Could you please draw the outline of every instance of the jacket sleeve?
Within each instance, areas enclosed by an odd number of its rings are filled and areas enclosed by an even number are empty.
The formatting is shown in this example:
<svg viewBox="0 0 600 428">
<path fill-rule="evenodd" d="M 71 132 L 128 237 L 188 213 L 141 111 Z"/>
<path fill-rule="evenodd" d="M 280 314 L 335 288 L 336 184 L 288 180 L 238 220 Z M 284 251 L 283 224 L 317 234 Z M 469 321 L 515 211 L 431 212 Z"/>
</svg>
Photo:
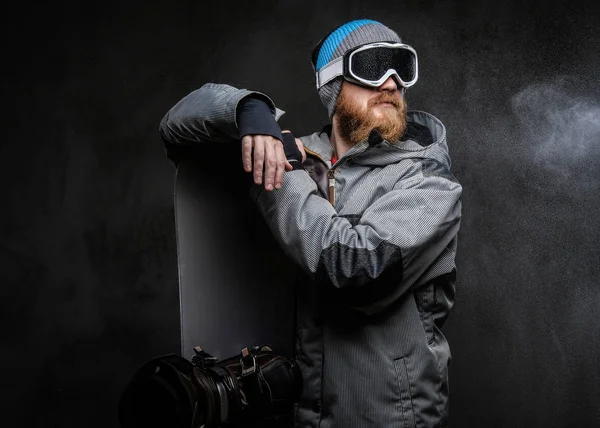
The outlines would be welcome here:
<svg viewBox="0 0 600 428">
<path fill-rule="evenodd" d="M 407 173 L 412 176 L 410 180 L 398 181 L 394 189 L 381 197 L 365 210 L 357 224 L 353 225 L 337 212 L 327 200 L 319 196 L 316 185 L 304 170 L 285 173 L 282 189 L 267 193 L 256 185 L 252 188 L 253 195 L 273 234 L 285 251 L 308 273 L 320 282 L 331 284 L 324 292 L 332 293 L 333 297 L 367 313 L 377 312 L 426 279 L 449 272 L 454 268 L 454 254 L 461 213 L 461 187 L 445 167 L 439 165 L 439 175 L 429 169 L 425 174 L 422 162 L 414 162 Z"/>
<path fill-rule="evenodd" d="M 266 95 L 260 92 L 243 89 L 238 89 L 230 85 L 207 83 L 200 88 L 187 95 L 168 111 L 160 122 L 159 131 L 169 157 L 175 161 L 180 147 L 199 143 L 226 142 L 239 139 L 236 117 L 236 110 L 239 103 L 242 99 L 250 95 L 259 96 L 267 102 L 276 120 L 277 120 L 285 113 L 276 107 L 271 99 Z"/>
</svg>

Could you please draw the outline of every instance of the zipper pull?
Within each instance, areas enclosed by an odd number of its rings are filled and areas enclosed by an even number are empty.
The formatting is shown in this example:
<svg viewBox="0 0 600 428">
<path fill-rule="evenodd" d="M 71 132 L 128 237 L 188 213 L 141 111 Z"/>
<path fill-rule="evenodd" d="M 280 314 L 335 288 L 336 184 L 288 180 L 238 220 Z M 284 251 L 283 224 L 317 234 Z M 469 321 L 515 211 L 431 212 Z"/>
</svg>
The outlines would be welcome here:
<svg viewBox="0 0 600 428">
<path fill-rule="evenodd" d="M 331 169 L 328 171 L 329 185 L 329 200 L 332 205 L 334 205 L 335 201 L 335 176 L 334 178 L 335 171 Z"/>
</svg>

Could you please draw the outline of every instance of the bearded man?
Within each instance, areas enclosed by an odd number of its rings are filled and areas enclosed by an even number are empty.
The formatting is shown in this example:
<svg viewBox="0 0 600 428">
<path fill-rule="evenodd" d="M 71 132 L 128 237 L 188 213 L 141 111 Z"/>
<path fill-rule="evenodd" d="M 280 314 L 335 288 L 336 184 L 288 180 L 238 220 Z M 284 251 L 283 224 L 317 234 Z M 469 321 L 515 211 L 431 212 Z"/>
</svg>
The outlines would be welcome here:
<svg viewBox="0 0 600 428">
<path fill-rule="evenodd" d="M 295 140 L 290 132 L 282 132 L 276 121 L 283 114 L 265 94 L 209 83 L 185 97 L 169 111 L 161 123 L 160 131 L 171 159 L 176 160 L 178 145 L 241 140 L 243 167 L 254 175 L 254 183 L 251 193 L 277 241 L 308 277 L 298 288 L 296 358 L 303 374 L 303 391 L 295 413 L 295 426 L 328 428 L 433 427 L 446 425 L 448 410 L 448 368 L 451 352 L 440 329 L 453 304 L 455 287 L 455 254 L 461 214 L 461 187 L 451 172 L 444 125 L 429 113 L 406 110 L 405 91 L 417 81 L 417 53 L 389 28 L 373 20 L 358 20 L 337 27 L 317 44 L 312 56 L 319 94 L 332 122 L 320 132 Z"/>
</svg>

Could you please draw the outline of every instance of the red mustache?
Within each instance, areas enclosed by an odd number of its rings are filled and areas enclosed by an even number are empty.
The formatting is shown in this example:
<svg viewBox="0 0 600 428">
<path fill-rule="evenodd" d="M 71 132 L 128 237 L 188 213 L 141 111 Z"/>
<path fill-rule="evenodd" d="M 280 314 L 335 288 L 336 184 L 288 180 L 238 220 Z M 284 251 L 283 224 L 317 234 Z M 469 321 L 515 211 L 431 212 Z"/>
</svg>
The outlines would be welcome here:
<svg viewBox="0 0 600 428">
<path fill-rule="evenodd" d="M 390 93 L 388 93 L 384 92 L 379 95 L 373 99 L 369 101 L 369 106 L 371 107 L 377 104 L 382 103 L 388 103 L 392 104 L 396 107 L 400 107 L 400 99 L 396 96 L 395 96 Z"/>
</svg>

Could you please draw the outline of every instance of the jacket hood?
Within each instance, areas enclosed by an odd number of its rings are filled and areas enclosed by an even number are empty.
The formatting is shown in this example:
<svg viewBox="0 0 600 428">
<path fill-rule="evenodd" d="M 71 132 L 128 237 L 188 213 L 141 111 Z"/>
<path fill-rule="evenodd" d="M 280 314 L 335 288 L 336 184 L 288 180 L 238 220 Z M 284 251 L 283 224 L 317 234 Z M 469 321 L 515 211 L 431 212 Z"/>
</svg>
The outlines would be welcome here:
<svg viewBox="0 0 600 428">
<path fill-rule="evenodd" d="M 407 116 L 407 126 L 430 133 L 431 138 L 424 138 L 417 133 L 407 132 L 401 140 L 395 143 L 391 143 L 381 138 L 378 132 L 374 130 L 367 140 L 352 147 L 341 159 L 352 157 L 352 163 L 371 166 L 383 166 L 397 162 L 403 159 L 414 158 L 426 158 L 435 160 L 450 168 L 450 159 L 446 139 L 446 129 L 442 122 L 431 114 L 423 111 L 408 111 Z M 327 130 L 330 132 L 330 125 L 319 132 L 300 138 L 308 151 L 320 157 L 330 167 L 333 150 Z"/>
</svg>

